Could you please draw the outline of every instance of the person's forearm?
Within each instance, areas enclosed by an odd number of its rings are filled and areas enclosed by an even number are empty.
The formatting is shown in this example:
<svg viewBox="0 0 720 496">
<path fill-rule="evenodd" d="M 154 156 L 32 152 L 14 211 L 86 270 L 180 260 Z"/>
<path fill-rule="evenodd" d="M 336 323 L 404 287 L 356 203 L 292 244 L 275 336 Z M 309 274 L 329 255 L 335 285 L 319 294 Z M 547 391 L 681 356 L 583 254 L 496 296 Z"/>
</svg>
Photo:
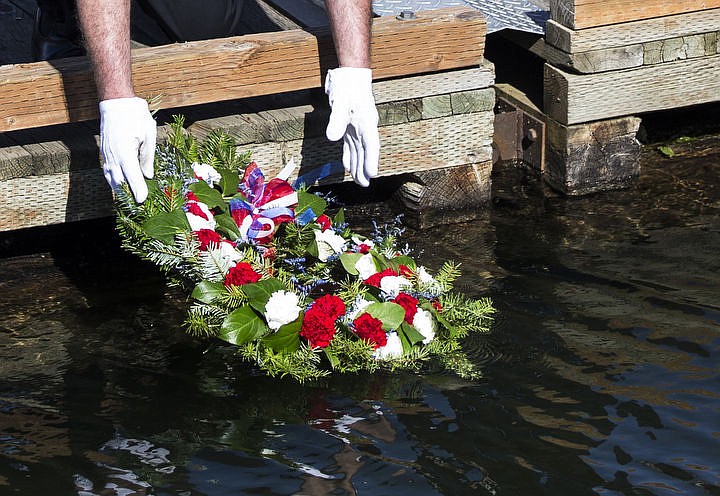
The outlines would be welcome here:
<svg viewBox="0 0 720 496">
<path fill-rule="evenodd" d="M 370 44 L 372 11 L 371 6 L 371 0 L 326 0 L 326 5 L 337 55 L 340 67 L 354 67 L 371 68 Z"/>
<path fill-rule="evenodd" d="M 130 97 L 134 96 L 131 73 L 130 42 L 130 0 L 77 0 L 78 14 L 88 53 L 93 65 L 99 100 Z"/>
</svg>

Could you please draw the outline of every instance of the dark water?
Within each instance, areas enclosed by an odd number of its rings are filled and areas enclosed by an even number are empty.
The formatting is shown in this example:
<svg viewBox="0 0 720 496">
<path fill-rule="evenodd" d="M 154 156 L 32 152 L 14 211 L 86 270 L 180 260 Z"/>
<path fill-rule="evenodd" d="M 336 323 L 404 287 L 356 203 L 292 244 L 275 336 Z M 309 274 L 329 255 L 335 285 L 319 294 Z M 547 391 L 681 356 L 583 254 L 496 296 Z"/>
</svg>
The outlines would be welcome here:
<svg viewBox="0 0 720 496">
<path fill-rule="evenodd" d="M 407 236 L 419 259 L 432 268 L 448 257 L 463 263 L 462 290 L 474 296 L 491 295 L 500 313 L 491 335 L 467 343 L 477 361 L 484 364 L 484 378 L 472 384 L 441 373 L 337 377 L 324 384 L 304 386 L 254 375 L 235 363 L 223 347 L 205 349 L 179 332 L 186 302 L 165 287 L 155 270 L 118 251 L 109 225 L 92 222 L 73 231 L 36 232 L 4 243 L 15 255 L 0 260 L 0 494 L 197 495 L 259 494 L 474 495 L 720 495 L 720 155 L 700 150 L 699 157 L 650 158 L 639 183 L 628 190 L 568 200 L 545 194 L 534 180 L 518 180 L 512 169 L 495 178 L 495 204 L 486 218 L 464 225 L 450 225 Z"/>
</svg>

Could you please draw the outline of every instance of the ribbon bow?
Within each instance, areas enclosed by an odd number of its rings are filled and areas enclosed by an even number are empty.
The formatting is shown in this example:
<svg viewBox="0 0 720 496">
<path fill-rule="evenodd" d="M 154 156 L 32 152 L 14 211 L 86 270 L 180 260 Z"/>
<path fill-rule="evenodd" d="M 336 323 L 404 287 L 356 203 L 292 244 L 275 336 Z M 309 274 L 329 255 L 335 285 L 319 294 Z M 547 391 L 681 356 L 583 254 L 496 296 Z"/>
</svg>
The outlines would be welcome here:
<svg viewBox="0 0 720 496">
<path fill-rule="evenodd" d="M 240 231 L 242 241 L 246 242 L 252 240 L 262 244 L 270 241 L 278 224 L 295 220 L 293 208 L 298 203 L 297 193 L 286 180 L 288 166 L 278 176 L 265 184 L 265 177 L 256 163 L 252 161 L 245 170 L 243 178 L 238 189 L 246 198 L 230 200 L 230 212 Z"/>
</svg>

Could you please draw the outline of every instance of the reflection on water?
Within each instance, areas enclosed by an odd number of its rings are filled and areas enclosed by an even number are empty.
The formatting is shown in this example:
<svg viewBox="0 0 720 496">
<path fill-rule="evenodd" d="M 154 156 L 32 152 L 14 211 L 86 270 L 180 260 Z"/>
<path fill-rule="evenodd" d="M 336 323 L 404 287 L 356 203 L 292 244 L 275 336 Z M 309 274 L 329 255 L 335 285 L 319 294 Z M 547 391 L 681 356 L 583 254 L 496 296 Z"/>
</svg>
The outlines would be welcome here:
<svg viewBox="0 0 720 496">
<path fill-rule="evenodd" d="M 197 343 L 177 331 L 184 317 L 184 298 L 166 289 L 154 269 L 119 251 L 107 223 L 90 223 L 77 232 L 2 242 L 14 252 L 0 261 L 0 494 L 74 494 L 85 495 L 368 494 L 629 495 L 720 494 L 720 468 L 716 462 L 720 435 L 720 256 L 720 156 L 711 154 L 695 158 L 653 161 L 647 165 L 642 180 L 629 190 L 567 200 L 543 193 L 534 181 L 517 181 L 511 169 L 495 177 L 496 203 L 486 218 L 464 226 L 450 225 L 407 236 L 423 263 L 434 268 L 447 257 L 463 263 L 462 290 L 474 296 L 491 295 L 500 311 L 492 334 L 467 343 L 476 359 L 484 365 L 484 378 L 472 384 L 440 373 L 335 377 L 322 384 L 304 385 L 265 378 L 233 360 L 227 347 Z"/>
</svg>

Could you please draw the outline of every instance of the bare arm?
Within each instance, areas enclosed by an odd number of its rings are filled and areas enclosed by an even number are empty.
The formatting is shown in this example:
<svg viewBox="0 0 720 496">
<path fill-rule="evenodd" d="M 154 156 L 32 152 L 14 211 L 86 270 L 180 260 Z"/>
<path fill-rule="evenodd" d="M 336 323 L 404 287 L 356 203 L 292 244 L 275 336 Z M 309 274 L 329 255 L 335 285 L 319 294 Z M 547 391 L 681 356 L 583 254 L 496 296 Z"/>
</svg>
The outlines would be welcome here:
<svg viewBox="0 0 720 496">
<path fill-rule="evenodd" d="M 371 0 L 326 0 L 327 11 L 331 24 L 331 28 L 340 67 L 346 67 L 371 68 L 370 44 L 372 11 L 371 6 Z"/>
<path fill-rule="evenodd" d="M 87 50 L 93 65 L 99 100 L 131 97 L 135 96 L 132 85 L 130 47 L 130 0 L 77 0 L 78 14 L 81 26 L 86 42 Z"/>
</svg>

